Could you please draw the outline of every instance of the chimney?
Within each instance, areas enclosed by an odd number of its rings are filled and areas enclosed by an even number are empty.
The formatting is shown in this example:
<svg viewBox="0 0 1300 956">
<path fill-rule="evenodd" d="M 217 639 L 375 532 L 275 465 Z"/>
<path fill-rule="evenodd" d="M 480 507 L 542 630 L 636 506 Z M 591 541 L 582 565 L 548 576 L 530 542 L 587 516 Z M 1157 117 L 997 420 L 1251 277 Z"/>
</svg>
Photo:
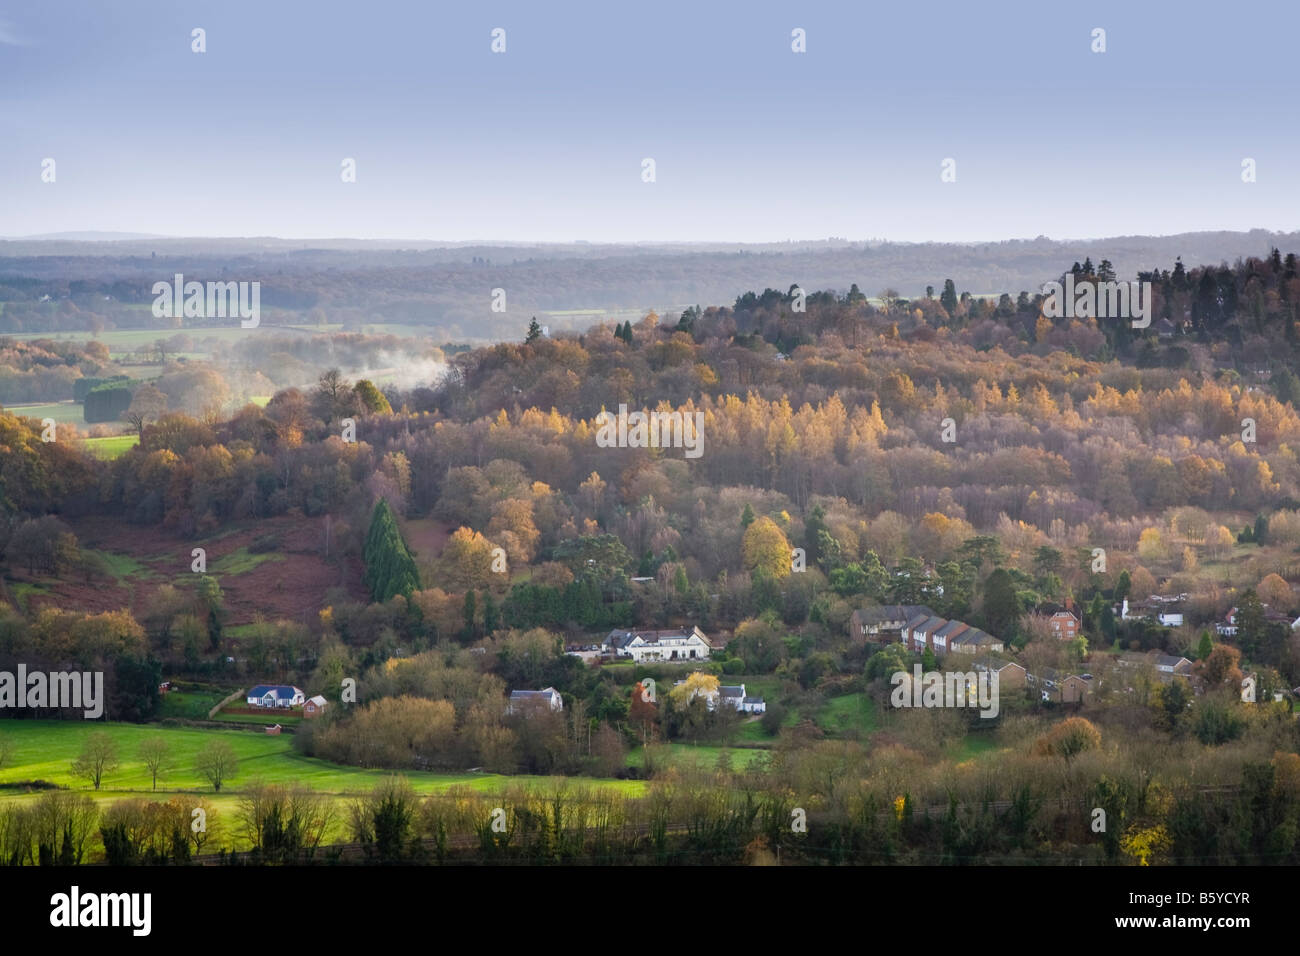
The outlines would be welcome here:
<svg viewBox="0 0 1300 956">
<path fill-rule="evenodd" d="M 1073 611 L 1073 601 L 1071 596 L 1067 595 L 1065 599 L 1065 609 L 1072 613 Z"/>
</svg>

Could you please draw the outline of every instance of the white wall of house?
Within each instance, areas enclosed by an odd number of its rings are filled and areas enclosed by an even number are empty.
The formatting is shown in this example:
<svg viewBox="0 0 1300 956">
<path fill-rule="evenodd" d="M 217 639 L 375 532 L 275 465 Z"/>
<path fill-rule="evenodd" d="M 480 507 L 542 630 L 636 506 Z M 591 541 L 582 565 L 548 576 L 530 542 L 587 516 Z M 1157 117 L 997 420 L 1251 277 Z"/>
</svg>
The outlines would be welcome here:
<svg viewBox="0 0 1300 956">
<path fill-rule="evenodd" d="M 648 643 L 637 637 L 626 645 L 627 654 L 638 663 L 646 661 L 699 660 L 707 660 L 709 656 L 710 646 L 695 634 L 680 638 L 663 638 L 653 643 Z"/>
</svg>

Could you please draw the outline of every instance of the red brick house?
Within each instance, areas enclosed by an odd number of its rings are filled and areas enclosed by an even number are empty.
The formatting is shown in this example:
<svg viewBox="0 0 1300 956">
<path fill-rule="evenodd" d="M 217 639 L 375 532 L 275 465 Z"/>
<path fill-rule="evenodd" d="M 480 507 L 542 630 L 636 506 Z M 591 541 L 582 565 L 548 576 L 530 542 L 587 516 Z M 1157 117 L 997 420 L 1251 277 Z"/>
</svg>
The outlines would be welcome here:
<svg viewBox="0 0 1300 956">
<path fill-rule="evenodd" d="M 1058 610 L 1047 619 L 1048 625 L 1055 637 L 1061 640 L 1071 640 L 1079 636 L 1081 622 L 1071 610 Z"/>
</svg>

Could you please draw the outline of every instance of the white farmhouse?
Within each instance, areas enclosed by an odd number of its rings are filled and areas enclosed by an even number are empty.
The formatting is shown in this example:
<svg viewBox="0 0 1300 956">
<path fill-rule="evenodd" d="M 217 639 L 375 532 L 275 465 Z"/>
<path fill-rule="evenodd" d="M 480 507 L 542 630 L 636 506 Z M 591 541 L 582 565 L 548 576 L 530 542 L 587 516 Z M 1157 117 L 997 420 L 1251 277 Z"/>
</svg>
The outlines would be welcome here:
<svg viewBox="0 0 1300 956">
<path fill-rule="evenodd" d="M 621 657 L 631 658 L 635 662 L 708 661 L 712 649 L 705 635 L 696 625 L 688 629 L 664 630 L 613 630 L 605 640 L 602 648 Z"/>
</svg>

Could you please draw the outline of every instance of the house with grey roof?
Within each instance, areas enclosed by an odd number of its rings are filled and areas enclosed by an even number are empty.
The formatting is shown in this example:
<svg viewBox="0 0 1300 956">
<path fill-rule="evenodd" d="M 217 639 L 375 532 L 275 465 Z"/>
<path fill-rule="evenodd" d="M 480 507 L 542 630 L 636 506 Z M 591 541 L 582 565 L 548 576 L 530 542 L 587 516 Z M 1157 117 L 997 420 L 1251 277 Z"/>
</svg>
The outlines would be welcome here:
<svg viewBox="0 0 1300 956">
<path fill-rule="evenodd" d="M 1159 673 L 1184 675 L 1191 674 L 1192 662 L 1186 657 L 1157 653 L 1153 655 L 1156 669 Z"/>
<path fill-rule="evenodd" d="M 901 641 L 901 632 L 908 622 L 921 614 L 926 618 L 931 617 L 935 614 L 929 607 L 922 605 L 883 605 L 875 607 L 856 609 L 850 617 L 850 638 L 858 642 L 875 642 L 886 643 Z"/>
<path fill-rule="evenodd" d="M 910 645 L 911 649 L 918 651 L 928 647 L 934 650 L 934 635 L 947 624 L 947 620 L 936 616 L 932 616 L 924 621 L 914 625 L 909 623 L 910 639 Z"/>
<path fill-rule="evenodd" d="M 1016 662 L 988 655 L 974 660 L 974 666 L 977 672 L 986 672 L 997 675 L 1000 688 L 1024 687 L 1026 683 L 1027 672 L 1024 666 Z"/>
<path fill-rule="evenodd" d="M 953 646 L 953 642 L 958 639 L 965 632 L 971 630 L 970 626 L 961 621 L 951 620 L 934 632 L 932 640 L 932 648 L 937 655 L 945 655 Z"/>
<path fill-rule="evenodd" d="M 602 650 L 618 657 L 630 658 L 636 662 L 704 661 L 709 659 L 712 647 L 704 632 L 697 625 L 684 629 L 656 630 L 652 629 L 636 630 L 616 629 L 609 632 L 602 645 Z"/>
<path fill-rule="evenodd" d="M 969 654 L 1002 653 L 1005 649 L 1003 641 L 978 628 L 970 627 L 959 633 L 950 643 L 950 650 L 954 653 Z"/>
<path fill-rule="evenodd" d="M 764 713 L 766 708 L 764 698 L 748 695 L 744 684 L 739 685 L 721 685 L 719 689 L 721 701 L 741 713 Z"/>
<path fill-rule="evenodd" d="M 537 712 L 557 712 L 563 709 L 563 702 L 560 693 L 553 687 L 547 687 L 541 690 L 511 690 L 506 712 L 511 715 L 524 715 Z"/>
</svg>

